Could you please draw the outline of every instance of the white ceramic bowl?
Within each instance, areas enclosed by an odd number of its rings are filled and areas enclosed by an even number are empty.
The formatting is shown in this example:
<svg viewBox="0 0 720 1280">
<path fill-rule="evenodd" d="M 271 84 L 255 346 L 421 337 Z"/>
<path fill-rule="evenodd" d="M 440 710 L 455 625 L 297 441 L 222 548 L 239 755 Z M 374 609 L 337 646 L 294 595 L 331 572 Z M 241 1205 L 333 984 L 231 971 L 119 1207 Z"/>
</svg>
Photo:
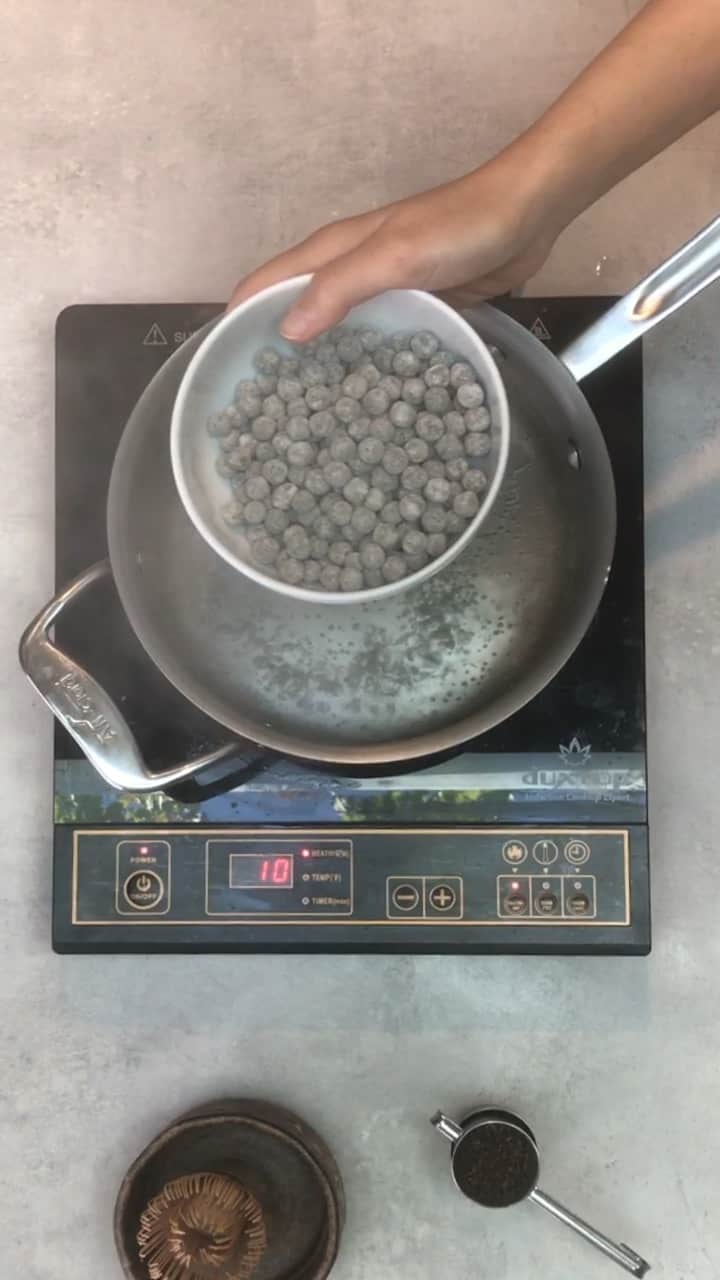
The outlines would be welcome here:
<svg viewBox="0 0 720 1280">
<path fill-rule="evenodd" d="M 237 381 L 254 376 L 253 357 L 262 346 L 272 345 L 291 355 L 293 346 L 279 335 L 280 321 L 311 278 L 306 276 L 283 281 L 254 296 L 219 321 L 198 349 L 187 368 L 176 397 L 171 424 L 171 457 L 175 481 L 185 510 L 203 539 L 228 563 L 257 582 L 288 597 L 325 604 L 348 604 L 383 598 L 403 590 L 440 571 L 458 555 L 479 530 L 490 511 L 503 480 L 509 451 L 509 412 L 504 386 L 494 361 L 485 343 L 459 314 L 429 293 L 411 290 L 388 291 L 352 309 L 345 323 L 351 326 L 371 325 L 388 334 L 429 330 L 438 337 L 442 345 L 473 365 L 485 389 L 492 422 L 493 451 L 488 456 L 489 483 L 479 510 L 464 532 L 435 560 L 407 577 L 380 587 L 353 592 L 328 592 L 290 585 L 262 572 L 250 560 L 247 538 L 226 524 L 220 512 L 230 498 L 228 483 L 216 472 L 217 442 L 206 434 L 207 419 L 231 404 Z"/>
</svg>

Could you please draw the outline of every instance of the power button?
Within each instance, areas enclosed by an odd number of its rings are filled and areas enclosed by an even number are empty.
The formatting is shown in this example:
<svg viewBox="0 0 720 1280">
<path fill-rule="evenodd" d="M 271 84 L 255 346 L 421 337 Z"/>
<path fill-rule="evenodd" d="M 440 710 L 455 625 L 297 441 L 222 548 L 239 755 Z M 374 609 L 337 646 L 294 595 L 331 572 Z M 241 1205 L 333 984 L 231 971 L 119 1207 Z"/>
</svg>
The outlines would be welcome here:
<svg viewBox="0 0 720 1280">
<path fill-rule="evenodd" d="M 153 870 L 139 870 L 128 876 L 123 885 L 123 895 L 129 906 L 138 911 L 150 910 L 156 906 L 162 898 L 164 893 L 164 884 L 162 878 Z"/>
</svg>

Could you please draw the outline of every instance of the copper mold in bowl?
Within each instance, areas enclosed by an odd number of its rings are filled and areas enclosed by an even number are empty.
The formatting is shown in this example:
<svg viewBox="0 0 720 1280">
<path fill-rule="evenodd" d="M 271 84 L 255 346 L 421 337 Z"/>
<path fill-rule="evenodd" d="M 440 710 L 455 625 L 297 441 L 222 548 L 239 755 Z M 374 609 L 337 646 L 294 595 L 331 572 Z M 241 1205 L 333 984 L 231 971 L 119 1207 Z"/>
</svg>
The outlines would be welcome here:
<svg viewBox="0 0 720 1280">
<path fill-rule="evenodd" d="M 137 1240 L 140 1258 L 146 1262 L 150 1280 L 250 1280 L 266 1249 L 266 1230 L 262 1211 L 256 1200 L 235 1180 L 223 1175 L 202 1173 L 174 1179 L 151 1201 L 141 1215 Z"/>
</svg>

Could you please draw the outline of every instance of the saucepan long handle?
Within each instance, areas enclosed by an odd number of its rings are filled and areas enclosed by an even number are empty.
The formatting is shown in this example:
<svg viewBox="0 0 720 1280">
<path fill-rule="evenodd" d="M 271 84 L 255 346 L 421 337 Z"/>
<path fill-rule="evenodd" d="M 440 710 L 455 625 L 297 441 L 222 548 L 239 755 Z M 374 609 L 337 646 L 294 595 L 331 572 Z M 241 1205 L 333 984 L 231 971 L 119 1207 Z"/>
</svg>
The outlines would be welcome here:
<svg viewBox="0 0 720 1280">
<path fill-rule="evenodd" d="M 616 1243 L 568 1210 L 557 1201 L 536 1187 L 530 1194 L 529 1198 L 575 1231 L 605 1255 L 634 1276 L 641 1277 L 645 1276 L 650 1268 L 648 1263 L 633 1250 L 626 1245 Z"/>
<path fill-rule="evenodd" d="M 577 381 L 604 365 L 609 359 L 676 311 L 720 277 L 720 217 L 709 224 L 662 265 L 657 268 L 560 353 L 560 358 Z"/>
<path fill-rule="evenodd" d="M 145 765 L 130 727 L 114 701 L 86 670 L 50 641 L 48 633 L 60 614 L 88 589 L 110 574 L 109 562 L 101 561 L 84 571 L 55 597 L 26 629 L 20 644 L 20 659 L 24 672 L 60 722 L 77 743 L 100 775 L 114 787 L 135 792 L 161 790 L 185 780 L 238 752 L 238 743 L 231 743 L 163 772 L 153 772 Z"/>
</svg>

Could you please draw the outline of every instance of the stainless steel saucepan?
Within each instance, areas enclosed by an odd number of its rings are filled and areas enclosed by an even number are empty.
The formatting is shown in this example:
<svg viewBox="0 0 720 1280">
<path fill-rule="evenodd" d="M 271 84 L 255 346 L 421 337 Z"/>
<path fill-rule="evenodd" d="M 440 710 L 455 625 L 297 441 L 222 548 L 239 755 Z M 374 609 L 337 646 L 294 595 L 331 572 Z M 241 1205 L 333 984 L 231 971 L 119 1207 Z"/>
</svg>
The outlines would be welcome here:
<svg viewBox="0 0 720 1280">
<path fill-rule="evenodd" d="M 138 791 L 168 787 L 238 749 L 237 738 L 312 761 L 368 766 L 417 759 L 458 746 L 504 720 L 533 698 L 560 670 L 583 637 L 601 599 L 612 561 L 615 535 L 615 486 L 602 432 L 577 382 L 720 277 L 720 218 L 649 276 L 557 358 L 526 330 L 488 305 L 468 316 L 486 342 L 495 348 L 510 402 L 512 425 L 511 455 L 504 484 L 489 520 L 467 549 L 446 569 L 418 587 L 384 602 L 337 608 L 288 600 L 240 575 L 213 552 L 191 525 L 173 484 L 168 439 L 173 401 L 184 370 L 203 337 L 202 331 L 183 346 L 158 372 L 129 419 L 114 461 L 108 502 L 110 567 L 127 616 L 151 659 L 180 692 L 230 732 L 227 747 L 158 775 L 147 770 L 119 708 L 93 678 L 48 638 L 54 620 L 110 568 L 93 565 L 48 605 L 28 628 L 21 642 L 21 662 L 28 677 L 101 774 L 114 786 Z"/>
</svg>

